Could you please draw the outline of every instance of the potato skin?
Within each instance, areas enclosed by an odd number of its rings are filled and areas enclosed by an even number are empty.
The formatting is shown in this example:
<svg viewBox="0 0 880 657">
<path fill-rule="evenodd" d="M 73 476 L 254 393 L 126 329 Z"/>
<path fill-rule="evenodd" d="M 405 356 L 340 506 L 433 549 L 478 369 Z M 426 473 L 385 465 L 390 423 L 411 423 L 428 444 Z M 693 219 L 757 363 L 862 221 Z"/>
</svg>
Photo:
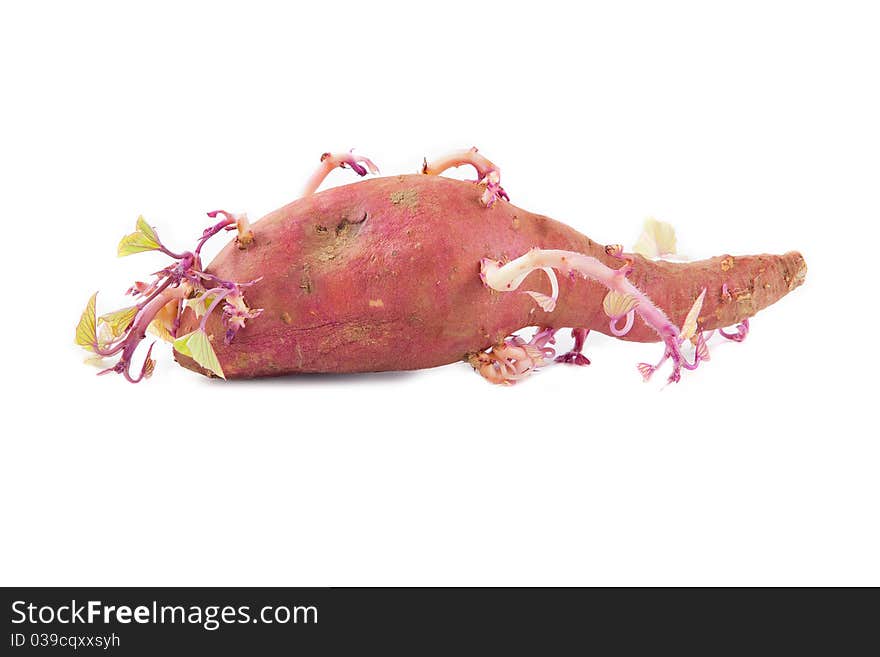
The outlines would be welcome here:
<svg viewBox="0 0 880 657">
<path fill-rule="evenodd" d="M 479 276 L 481 258 L 510 261 L 534 247 L 571 250 L 592 255 L 615 269 L 622 263 L 606 254 L 603 246 L 561 223 L 501 201 L 488 208 L 480 203 L 481 188 L 473 183 L 429 175 L 404 175 L 366 180 L 305 197 L 274 211 L 253 225 L 255 241 L 245 250 L 230 242 L 207 269 L 228 281 L 262 280 L 244 292 L 249 307 L 264 309 L 226 346 L 218 317 L 211 317 L 207 328 L 227 379 L 305 372 L 360 372 L 427 368 L 460 360 L 471 352 L 488 348 L 524 326 L 581 327 L 608 333 L 608 320 L 601 307 L 607 289 L 591 280 L 560 278 L 560 302 L 553 313 L 543 312 L 527 294 L 494 292 L 484 286 Z M 709 287 L 699 328 L 729 326 L 767 306 L 801 283 L 806 269 L 799 253 L 780 256 L 719 257 L 695 263 L 654 262 L 634 255 L 634 269 L 629 278 L 679 325 L 702 288 Z M 624 340 L 658 341 L 657 334 L 638 319 Z M 536 271 L 519 288 L 550 293 L 545 275 Z M 195 329 L 195 319 L 187 310 L 180 334 Z M 202 371 L 193 361 L 174 353 L 183 366 Z M 721 293 L 726 282 L 729 295 Z"/>
</svg>

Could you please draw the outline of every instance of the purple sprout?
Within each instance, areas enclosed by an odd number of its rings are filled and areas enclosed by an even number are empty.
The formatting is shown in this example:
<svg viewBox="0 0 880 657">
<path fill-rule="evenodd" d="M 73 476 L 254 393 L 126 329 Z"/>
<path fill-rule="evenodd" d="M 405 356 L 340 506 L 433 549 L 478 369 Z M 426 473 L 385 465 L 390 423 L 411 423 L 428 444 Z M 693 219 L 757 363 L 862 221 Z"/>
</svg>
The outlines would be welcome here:
<svg viewBox="0 0 880 657">
<path fill-rule="evenodd" d="M 603 308 L 610 321 L 609 328 L 612 334 L 622 336 L 630 331 L 636 314 L 659 335 L 664 345 L 663 356 L 657 364 L 640 363 L 637 368 L 646 380 L 669 359 L 673 363 L 669 382 L 679 382 L 682 369 L 695 370 L 702 361 L 710 360 L 705 336 L 698 330 L 699 316 L 706 294 L 705 287 L 696 299 L 681 328 L 676 327 L 661 309 L 626 277 L 632 269 L 632 261 L 624 255 L 619 245 L 611 245 L 605 248 L 606 254 L 624 262 L 620 269 L 612 269 L 599 260 L 588 255 L 570 251 L 534 248 L 517 258 L 505 263 L 488 258 L 481 260 L 481 279 L 485 286 L 500 292 L 513 292 L 533 270 L 551 268 L 565 275 L 577 275 L 600 282 L 609 290 L 603 301 Z M 484 377 L 495 383 L 510 383 L 543 364 L 543 357 L 534 358 L 528 353 L 518 358 L 509 351 L 515 347 L 524 348 L 530 345 L 512 344 L 508 340 L 488 353 L 478 354 L 469 360 Z M 692 362 L 682 353 L 681 346 L 688 340 L 693 341 L 695 352 Z M 565 362 L 577 362 L 582 340 L 574 351 L 560 358 Z M 619 326 L 622 319 L 625 325 Z"/>
<path fill-rule="evenodd" d="M 337 168 L 350 168 L 358 175 L 362 177 L 367 175 L 367 173 L 378 174 L 380 169 L 367 157 L 354 154 L 352 150 L 346 153 L 334 153 L 326 152 L 321 155 L 319 166 L 306 183 L 302 196 L 309 196 L 315 192 L 330 172 Z"/>
<path fill-rule="evenodd" d="M 156 364 L 151 355 L 155 343 L 151 344 L 138 374 L 132 374 L 132 360 L 149 327 L 170 341 L 178 338 L 182 315 L 187 306 L 191 306 L 201 319 L 198 330 L 204 332 L 208 318 L 222 303 L 222 321 L 226 332 L 225 339 L 228 344 L 248 320 L 258 317 L 262 310 L 247 308 L 241 289 L 257 282 L 238 283 L 224 280 L 203 271 L 200 254 L 202 248 L 209 239 L 223 230 L 239 230 L 239 238 L 252 233 L 244 215 L 235 215 L 222 211 L 208 213 L 211 218 L 223 215 L 220 221 L 204 230 L 194 251 L 175 253 L 162 244 L 155 231 L 140 217 L 136 232 L 123 238 L 117 250 L 120 256 L 146 251 L 159 251 L 177 261 L 153 274 L 154 280 L 150 283 L 137 281 L 126 292 L 140 301 L 133 306 L 97 317 L 95 306 L 97 293 L 92 297 L 77 327 L 76 343 L 102 358 L 121 356 L 112 367 L 103 370 L 98 374 L 121 373 L 129 382 L 136 383 L 151 375 Z"/>
<path fill-rule="evenodd" d="M 509 197 L 500 184 L 500 169 L 493 163 L 480 153 L 476 147 L 461 151 L 457 151 L 429 162 L 424 158 L 421 173 L 428 175 L 439 175 L 451 168 L 466 165 L 473 166 L 477 173 L 477 179 L 470 182 L 477 184 L 482 184 L 486 187 L 481 196 L 481 203 L 490 208 L 499 198 L 509 202 Z"/>
<path fill-rule="evenodd" d="M 586 339 L 589 333 L 589 329 L 581 328 L 573 328 L 571 334 L 574 339 L 574 347 L 568 352 L 557 357 L 554 362 L 572 364 L 582 366 L 589 365 L 590 361 L 582 352 Z"/>
<path fill-rule="evenodd" d="M 555 350 L 547 345 L 556 343 L 554 337 L 556 330 L 551 328 L 545 328 L 537 331 L 529 342 L 518 336 L 512 336 L 487 351 L 474 353 L 468 357 L 469 363 L 485 378 L 493 383 L 511 385 L 524 378 L 553 358 Z"/>
<path fill-rule="evenodd" d="M 747 337 L 749 330 L 749 320 L 746 318 L 736 326 L 736 333 L 728 333 L 723 329 L 719 329 L 720 334 L 727 339 L 736 342 L 742 342 Z"/>
</svg>

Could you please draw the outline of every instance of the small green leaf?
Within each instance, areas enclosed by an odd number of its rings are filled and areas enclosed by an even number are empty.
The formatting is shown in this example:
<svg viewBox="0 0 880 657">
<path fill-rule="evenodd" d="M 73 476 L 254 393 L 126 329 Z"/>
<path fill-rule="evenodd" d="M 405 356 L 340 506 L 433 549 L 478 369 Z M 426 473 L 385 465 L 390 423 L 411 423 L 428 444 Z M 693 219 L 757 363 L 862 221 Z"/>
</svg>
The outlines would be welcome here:
<svg viewBox="0 0 880 657">
<path fill-rule="evenodd" d="M 172 345 L 174 350 L 185 356 L 192 357 L 192 354 L 189 348 L 188 344 L 188 340 L 193 336 L 195 332 L 193 332 L 180 337 L 174 340 Z"/>
<path fill-rule="evenodd" d="M 196 331 L 187 343 L 194 360 L 199 364 L 222 378 L 225 378 L 223 371 L 207 335 L 204 331 Z"/>
<path fill-rule="evenodd" d="M 82 314 L 76 329 L 75 338 L 75 343 L 89 351 L 94 351 L 94 346 L 97 342 L 96 323 L 96 300 L 97 292 L 91 296 L 91 297 L 85 309 Z"/>
<path fill-rule="evenodd" d="M 160 246 L 141 233 L 136 232 L 125 236 L 120 241 L 117 248 L 117 256 L 122 257 L 143 252 L 158 250 Z"/>
<path fill-rule="evenodd" d="M 131 324 L 138 312 L 137 306 L 133 306 L 105 314 L 98 318 L 98 322 L 107 324 L 114 338 L 119 337 Z"/>
<path fill-rule="evenodd" d="M 159 240 L 158 236 L 154 229 L 148 224 L 142 215 L 140 215 L 137 220 L 136 225 L 137 230 L 142 233 L 148 238 L 158 244 Z"/>
<path fill-rule="evenodd" d="M 225 379 L 225 376 L 208 337 L 204 331 L 198 330 L 176 339 L 173 344 L 173 348 L 180 353 L 193 359 L 196 363 L 220 377 Z"/>
<path fill-rule="evenodd" d="M 139 216 L 136 225 L 136 231 L 123 237 L 120 241 L 117 250 L 118 257 L 123 257 L 137 253 L 155 250 L 161 248 L 156 232 L 147 223 L 142 216 Z"/>
</svg>

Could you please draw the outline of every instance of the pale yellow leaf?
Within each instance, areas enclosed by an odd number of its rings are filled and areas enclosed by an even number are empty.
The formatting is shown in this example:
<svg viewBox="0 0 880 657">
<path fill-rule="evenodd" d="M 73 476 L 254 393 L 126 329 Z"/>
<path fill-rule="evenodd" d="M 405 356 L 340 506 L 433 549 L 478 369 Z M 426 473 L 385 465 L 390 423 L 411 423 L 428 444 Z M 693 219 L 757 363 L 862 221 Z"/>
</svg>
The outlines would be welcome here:
<svg viewBox="0 0 880 657">
<path fill-rule="evenodd" d="M 669 224 L 649 217 L 644 223 L 643 230 L 633 249 L 634 252 L 649 258 L 655 258 L 676 254 L 676 238 L 674 228 Z"/>
<path fill-rule="evenodd" d="M 94 346 L 97 342 L 96 321 L 96 300 L 97 292 L 91 296 L 91 297 L 82 315 L 76 328 L 75 339 L 76 344 L 90 351 L 94 351 Z"/>
<path fill-rule="evenodd" d="M 684 340 L 688 340 L 695 335 L 697 328 L 697 322 L 706 294 L 705 287 L 694 303 L 687 315 L 683 323 L 680 337 Z"/>
<path fill-rule="evenodd" d="M 166 327 L 164 322 L 158 319 L 154 319 L 148 326 L 147 331 L 164 341 L 169 342 L 173 342 L 174 338 Z"/>
<path fill-rule="evenodd" d="M 98 322 L 107 325 L 113 338 L 120 336 L 130 325 L 137 314 L 138 309 L 135 305 L 131 307 L 125 308 L 105 314 L 98 318 Z"/>
<path fill-rule="evenodd" d="M 552 312 L 555 308 L 556 304 L 556 300 L 549 296 L 536 291 L 526 291 L 526 294 L 530 295 L 541 308 L 544 312 Z"/>
<path fill-rule="evenodd" d="M 603 301 L 603 308 L 607 316 L 613 319 L 617 319 L 626 315 L 637 306 L 639 302 L 636 298 L 630 295 L 612 290 L 608 292 Z"/>
</svg>

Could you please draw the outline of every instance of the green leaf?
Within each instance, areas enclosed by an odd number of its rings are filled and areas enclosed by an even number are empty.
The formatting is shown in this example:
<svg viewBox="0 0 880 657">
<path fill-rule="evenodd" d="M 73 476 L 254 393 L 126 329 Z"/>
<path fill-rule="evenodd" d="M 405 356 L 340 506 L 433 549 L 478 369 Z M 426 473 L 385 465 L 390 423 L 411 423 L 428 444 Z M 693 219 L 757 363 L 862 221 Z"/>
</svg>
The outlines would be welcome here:
<svg viewBox="0 0 880 657">
<path fill-rule="evenodd" d="M 97 342 L 96 323 L 96 300 L 97 292 L 91 296 L 91 297 L 85 309 L 82 314 L 76 329 L 75 338 L 75 343 L 90 351 L 94 351 L 94 346 Z"/>
<path fill-rule="evenodd" d="M 142 216 L 139 216 L 136 225 L 136 231 L 123 237 L 120 241 L 117 250 L 118 257 L 122 257 L 142 252 L 157 250 L 161 248 L 156 232 L 150 227 Z"/>
<path fill-rule="evenodd" d="M 136 225 L 137 230 L 142 233 L 148 238 L 158 244 L 159 240 L 158 236 L 154 229 L 148 224 L 142 215 L 140 215 L 137 220 Z"/>
<path fill-rule="evenodd" d="M 108 313 L 98 318 L 98 322 L 107 323 L 114 338 L 119 337 L 130 325 L 137 314 L 138 310 L 137 306 L 133 306 Z"/>
<path fill-rule="evenodd" d="M 220 377 L 226 379 L 208 336 L 203 330 L 197 330 L 193 332 L 176 339 L 173 344 L 173 348 L 180 353 L 193 359 L 196 363 Z"/>
<path fill-rule="evenodd" d="M 172 342 L 173 349 L 185 356 L 192 357 L 192 354 L 189 348 L 188 344 L 188 340 L 193 336 L 195 332 L 192 332 L 175 339 L 173 343 Z"/>
</svg>

